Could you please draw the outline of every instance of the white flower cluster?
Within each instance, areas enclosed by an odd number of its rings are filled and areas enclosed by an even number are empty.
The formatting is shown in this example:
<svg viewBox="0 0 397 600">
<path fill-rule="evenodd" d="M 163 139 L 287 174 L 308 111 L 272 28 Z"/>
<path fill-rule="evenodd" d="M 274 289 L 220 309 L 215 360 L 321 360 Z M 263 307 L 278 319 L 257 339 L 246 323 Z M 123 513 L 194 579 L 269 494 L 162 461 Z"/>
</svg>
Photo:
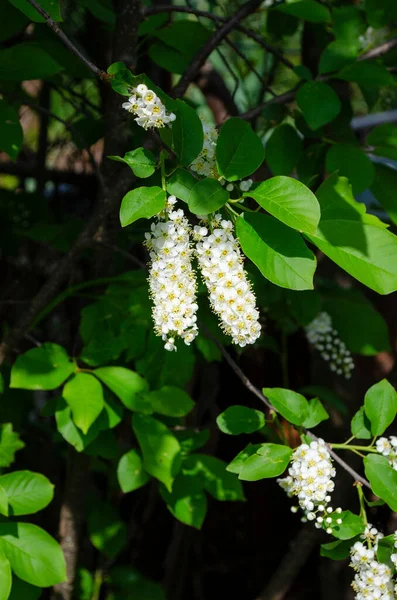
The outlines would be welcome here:
<svg viewBox="0 0 397 600">
<path fill-rule="evenodd" d="M 364 542 L 357 541 L 351 548 L 351 565 L 356 572 L 353 580 L 352 587 L 356 594 L 355 600 L 395 600 L 395 594 L 392 571 L 388 565 L 381 563 L 376 560 L 376 552 L 378 544 L 378 540 L 383 536 L 377 529 L 368 524 L 362 538 Z"/>
<path fill-rule="evenodd" d="M 169 196 L 167 206 L 157 222 L 151 225 L 151 232 L 146 234 L 146 244 L 150 252 L 151 261 L 149 275 L 149 285 L 154 305 L 153 310 L 153 318 L 157 335 L 161 335 L 167 350 L 176 350 L 175 337 L 180 336 L 188 346 L 198 334 L 196 311 L 198 307 L 196 300 L 196 281 L 191 262 L 192 252 L 190 241 L 190 226 L 182 209 L 174 210 L 175 196 Z"/>
<path fill-rule="evenodd" d="M 194 161 L 191 163 L 190 168 L 200 175 L 207 177 L 219 178 L 219 174 L 217 168 L 215 156 L 215 150 L 218 137 L 217 129 L 202 120 L 202 122 L 204 137 L 203 149 Z"/>
<path fill-rule="evenodd" d="M 123 108 L 136 115 L 135 120 L 137 124 L 145 129 L 154 128 L 161 128 L 174 121 L 176 117 L 174 113 L 167 111 L 165 106 L 157 95 L 144 84 L 141 84 L 132 90 L 132 94 L 128 101 L 122 104 Z"/>
<path fill-rule="evenodd" d="M 340 525 L 342 521 L 339 516 L 342 511 L 341 507 L 334 510 L 329 504 L 331 500 L 330 492 L 334 490 L 335 485 L 333 479 L 337 475 L 324 440 L 320 439 L 309 444 L 302 444 L 293 452 L 292 463 L 288 471 L 288 477 L 276 480 L 289 497 L 297 497 L 299 505 L 291 508 L 292 512 L 297 512 L 300 507 L 305 513 L 304 521 L 315 521 L 316 528 L 324 528 L 331 535 L 333 526 Z"/>
<path fill-rule="evenodd" d="M 382 437 L 377 440 L 376 444 L 376 448 L 378 452 L 387 458 L 390 464 L 394 470 L 397 470 L 397 436 L 391 436 L 388 438 Z"/>
<path fill-rule="evenodd" d="M 351 354 L 339 337 L 338 333 L 332 326 L 332 320 L 329 314 L 325 312 L 321 312 L 306 328 L 306 335 L 309 342 L 319 351 L 322 358 L 329 363 L 331 371 L 339 375 L 343 375 L 348 380 L 351 376 L 351 372 L 354 368 L 354 363 Z"/>
<path fill-rule="evenodd" d="M 222 328 L 226 334 L 231 336 L 234 343 L 242 347 L 255 342 L 260 335 L 261 329 L 255 296 L 252 290 L 244 269 L 243 260 L 239 245 L 233 234 L 233 225 L 231 221 L 223 219 L 220 214 L 215 214 L 211 224 L 213 228 L 212 233 L 205 227 L 197 225 L 194 229 L 195 239 L 197 240 L 196 253 L 202 275 L 209 292 L 211 306 L 220 319 Z"/>
</svg>

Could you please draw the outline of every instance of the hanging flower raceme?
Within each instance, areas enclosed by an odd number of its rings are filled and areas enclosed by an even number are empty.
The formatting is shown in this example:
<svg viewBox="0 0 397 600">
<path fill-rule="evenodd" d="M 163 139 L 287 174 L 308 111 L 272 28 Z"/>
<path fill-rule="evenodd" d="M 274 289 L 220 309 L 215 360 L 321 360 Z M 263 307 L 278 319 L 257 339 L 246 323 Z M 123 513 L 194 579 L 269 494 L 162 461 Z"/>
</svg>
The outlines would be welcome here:
<svg viewBox="0 0 397 600">
<path fill-rule="evenodd" d="M 351 561 L 350 565 L 356 572 L 352 583 L 352 587 L 356 594 L 355 600 L 395 600 L 395 595 L 392 569 L 388 565 L 378 562 L 376 558 L 376 553 L 379 539 L 384 536 L 369 524 L 361 537 L 363 542 L 358 541 L 351 547 Z"/>
<path fill-rule="evenodd" d="M 146 233 L 146 244 L 150 252 L 151 261 L 149 275 L 149 284 L 153 305 L 153 316 L 156 334 L 162 337 L 167 350 L 176 350 L 175 339 L 179 335 L 188 346 L 198 334 L 196 311 L 198 307 L 196 300 L 196 278 L 191 264 L 192 252 L 190 240 L 191 229 L 182 209 L 175 210 L 174 206 L 176 202 L 175 196 L 169 196 L 165 210 L 159 217 L 158 221 L 152 224 L 150 233 Z"/>
<path fill-rule="evenodd" d="M 332 327 L 332 320 L 329 314 L 325 312 L 321 312 L 306 328 L 306 335 L 309 342 L 319 351 L 322 358 L 329 363 L 330 369 L 338 375 L 343 375 L 348 380 L 351 376 L 351 372 L 354 368 L 354 363 L 351 354 L 339 337 L 338 332 Z"/>
<path fill-rule="evenodd" d="M 291 508 L 292 512 L 297 512 L 300 507 L 305 513 L 304 521 L 314 521 L 317 528 L 325 528 L 327 533 L 331 534 L 333 525 L 339 525 L 343 522 L 338 515 L 342 512 L 341 508 L 334 509 L 329 504 L 331 500 L 330 494 L 334 489 L 334 478 L 336 474 L 332 461 L 324 440 L 320 439 L 309 444 L 302 444 L 293 452 L 292 463 L 288 471 L 288 477 L 276 480 L 289 497 L 296 497 L 299 505 Z"/>
<path fill-rule="evenodd" d="M 390 436 L 389 438 L 381 437 L 376 442 L 376 448 L 378 452 L 387 458 L 390 464 L 394 470 L 397 470 L 397 436 Z"/>
<path fill-rule="evenodd" d="M 162 128 L 174 121 L 176 117 L 174 113 L 167 111 L 165 106 L 157 95 L 144 84 L 141 84 L 132 90 L 132 94 L 128 101 L 122 104 L 123 108 L 136 115 L 135 120 L 137 124 L 145 129 L 154 128 Z"/>
<path fill-rule="evenodd" d="M 203 120 L 202 122 L 204 138 L 203 149 L 193 162 L 191 163 L 190 168 L 200 175 L 207 177 L 219 178 L 216 161 L 215 154 L 216 145 L 218 137 L 218 133 L 215 127 L 210 125 Z"/>
<path fill-rule="evenodd" d="M 211 222 L 212 234 L 207 227 L 199 226 L 194 227 L 194 236 L 197 241 L 196 254 L 203 277 L 209 292 L 210 303 L 214 311 L 220 318 L 223 331 L 232 337 L 233 343 L 243 347 L 256 341 L 260 335 L 261 329 L 255 296 L 252 290 L 244 269 L 243 260 L 239 245 L 233 234 L 233 225 L 231 221 L 223 219 L 220 214 L 215 214 Z"/>
</svg>

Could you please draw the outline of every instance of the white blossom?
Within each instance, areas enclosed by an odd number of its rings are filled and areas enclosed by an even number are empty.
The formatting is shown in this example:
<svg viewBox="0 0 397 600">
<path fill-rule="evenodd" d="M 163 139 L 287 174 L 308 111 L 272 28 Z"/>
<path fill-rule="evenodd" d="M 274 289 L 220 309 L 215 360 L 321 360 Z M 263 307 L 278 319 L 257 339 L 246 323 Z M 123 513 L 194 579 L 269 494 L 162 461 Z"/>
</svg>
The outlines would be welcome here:
<svg viewBox="0 0 397 600">
<path fill-rule="evenodd" d="M 182 209 L 174 210 L 175 196 L 169 196 L 166 209 L 157 222 L 152 224 L 150 233 L 146 233 L 146 244 L 150 252 L 151 263 L 149 273 L 149 284 L 153 305 L 153 316 L 156 334 L 162 336 L 167 351 L 176 350 L 175 339 L 179 335 L 188 346 L 198 334 L 196 311 L 198 307 L 196 300 L 196 278 L 191 264 L 192 252 L 190 241 L 191 229 Z"/>
<path fill-rule="evenodd" d="M 397 436 L 390 436 L 389 438 L 381 437 L 376 442 L 376 448 L 378 452 L 387 458 L 390 464 L 394 470 L 397 470 Z"/>
<path fill-rule="evenodd" d="M 175 114 L 167 111 L 165 106 L 157 95 L 144 84 L 141 84 L 132 90 L 132 94 L 128 101 L 122 104 L 123 108 L 136 115 L 135 122 L 145 129 L 154 128 L 161 128 L 175 120 Z"/>
<path fill-rule="evenodd" d="M 332 320 L 329 314 L 325 312 L 321 312 L 306 328 L 306 335 L 309 342 L 319 351 L 322 358 L 329 363 L 330 369 L 338 375 L 343 375 L 348 380 L 351 376 L 351 372 L 354 368 L 354 363 L 351 354 L 339 337 L 338 332 L 332 327 Z"/>
<path fill-rule="evenodd" d="M 376 552 L 379 539 L 384 536 L 378 532 L 372 525 L 368 524 L 364 533 L 361 537 L 364 541 L 363 542 L 357 541 L 350 550 L 351 560 L 350 566 L 355 570 L 355 575 L 352 583 L 352 587 L 356 594 L 355 600 L 395 600 L 394 587 L 392 571 L 388 565 L 378 562 L 376 558 Z"/>
<path fill-rule="evenodd" d="M 313 521 L 317 528 L 325 528 L 328 533 L 332 533 L 332 529 L 335 525 L 339 525 L 343 522 L 339 516 L 342 511 L 341 507 L 334 510 L 329 504 L 331 500 L 330 494 L 334 489 L 335 485 L 333 479 L 337 475 L 324 440 L 320 439 L 309 444 L 302 444 L 294 450 L 291 466 L 288 470 L 288 477 L 276 480 L 289 497 L 296 497 L 300 508 L 305 512 L 304 520 Z"/>
<path fill-rule="evenodd" d="M 216 145 L 218 137 L 218 133 L 216 127 L 210 125 L 203 120 L 202 122 L 204 137 L 203 147 L 201 152 L 191 164 L 190 168 L 198 174 L 207 177 L 219 178 L 219 174 L 217 168 L 215 154 Z"/>
<path fill-rule="evenodd" d="M 220 214 L 215 214 L 211 222 L 212 232 L 207 227 L 195 226 L 194 233 L 197 241 L 196 254 L 204 281 L 208 289 L 211 306 L 220 319 L 222 328 L 226 334 L 231 336 L 234 343 L 243 347 L 256 341 L 260 335 L 261 329 L 255 296 L 247 279 L 239 244 L 233 234 L 233 225 L 231 221 L 223 219 Z"/>
</svg>

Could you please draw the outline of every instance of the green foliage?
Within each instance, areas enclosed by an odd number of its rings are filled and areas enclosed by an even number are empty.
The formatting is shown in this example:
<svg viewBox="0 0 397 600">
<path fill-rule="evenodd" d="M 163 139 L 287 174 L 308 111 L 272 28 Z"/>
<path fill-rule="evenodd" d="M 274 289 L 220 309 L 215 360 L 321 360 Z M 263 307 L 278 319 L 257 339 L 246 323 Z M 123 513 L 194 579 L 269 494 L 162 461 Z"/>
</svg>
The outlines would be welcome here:
<svg viewBox="0 0 397 600">
<path fill-rule="evenodd" d="M 327 170 L 331 174 L 338 170 L 339 175 L 347 177 L 353 189 L 354 194 L 361 192 L 370 187 L 374 179 L 374 168 L 371 161 L 361 149 L 355 146 L 347 144 L 334 144 L 327 153 L 326 162 Z"/>
<path fill-rule="evenodd" d="M 371 485 L 373 492 L 380 498 L 386 502 L 393 511 L 397 510 L 397 473 L 389 464 L 388 460 L 382 456 L 374 454 L 369 454 L 364 460 L 365 474 Z"/>
<path fill-rule="evenodd" d="M 365 412 L 364 407 L 361 407 L 356 413 L 353 417 L 351 423 L 351 431 L 354 436 L 359 439 L 372 439 L 371 424 Z"/>
<path fill-rule="evenodd" d="M 11 566 L 9 561 L 2 549 L 0 547 L 0 600 L 7 600 L 9 597 L 12 585 L 12 575 Z"/>
<path fill-rule="evenodd" d="M 262 164 L 265 154 L 263 145 L 260 139 L 253 131 L 248 123 L 238 118 L 229 118 L 222 126 L 220 130 L 216 148 L 216 159 L 219 172 L 227 181 L 235 181 L 249 176 Z"/>
<path fill-rule="evenodd" d="M 306 399 L 302 395 L 287 389 L 277 388 L 264 388 L 263 391 L 264 395 L 268 397 L 273 406 L 279 411 L 282 416 L 295 425 L 302 425 L 309 416 L 309 404 Z"/>
<path fill-rule="evenodd" d="M 161 495 L 166 504 L 168 509 L 175 518 L 187 525 L 200 529 L 205 519 L 207 508 L 207 499 L 203 489 L 202 482 L 200 476 L 178 475 L 173 485 L 171 492 L 162 486 L 160 490 Z"/>
<path fill-rule="evenodd" d="M 385 379 L 369 388 L 365 395 L 364 404 L 365 412 L 371 424 L 371 428 L 372 434 L 377 436 L 381 435 L 394 420 L 397 413 L 397 393 L 393 386 Z"/>
<path fill-rule="evenodd" d="M 335 91 L 327 84 L 320 82 L 311 81 L 304 84 L 299 90 L 296 97 L 297 103 L 302 112 L 307 123 L 311 129 L 316 130 L 334 120 L 338 115 L 341 109 L 341 103 Z"/>
<path fill-rule="evenodd" d="M 185 417 L 194 407 L 194 403 L 185 391 L 175 386 L 163 386 L 161 389 L 146 393 L 145 393 L 143 397 L 146 402 L 150 405 L 152 412 L 172 417 Z"/>
<path fill-rule="evenodd" d="M 23 141 L 23 131 L 19 121 L 18 115 L 14 108 L 3 99 L 0 99 L 0 148 L 10 156 L 14 160 L 16 159 Z"/>
<path fill-rule="evenodd" d="M 316 426 L 320 423 L 329 418 L 329 416 L 327 412 L 318 398 L 314 398 L 308 401 L 309 407 L 307 416 L 303 423 L 303 426 L 308 429 L 310 429 Z"/>
<path fill-rule="evenodd" d="M 205 178 L 194 184 L 189 193 L 188 198 L 188 203 L 189 209 L 193 214 L 202 215 L 206 215 L 216 211 L 226 204 L 229 199 L 229 194 L 219 182 L 211 178 Z"/>
<path fill-rule="evenodd" d="M 18 434 L 13 431 L 13 427 L 12 423 L 4 423 L 0 425 L 0 467 L 9 467 L 15 459 L 15 453 L 20 449 L 24 448 L 25 444 L 20 439 Z"/>
<path fill-rule="evenodd" d="M 116 156 L 110 156 L 107 158 L 126 163 L 137 177 L 142 178 L 150 177 L 155 171 L 156 165 L 156 161 L 152 152 L 144 148 L 137 148 L 126 153 L 123 158 Z"/>
<path fill-rule="evenodd" d="M 284 445 L 268 443 L 269 444 L 261 444 L 254 454 L 253 454 L 245 460 L 239 473 L 239 479 L 246 481 L 256 481 L 265 478 L 270 478 L 279 476 L 284 472 L 290 460 L 292 453 L 292 449 Z"/>
<path fill-rule="evenodd" d="M 341 540 L 347 540 L 355 537 L 359 534 L 363 533 L 365 529 L 365 524 L 360 516 L 354 514 L 349 511 L 344 511 L 338 515 L 338 518 L 342 520 L 342 524 L 337 524 L 332 526 L 333 535 L 337 538 Z"/>
<path fill-rule="evenodd" d="M 94 547 L 111 559 L 115 559 L 127 544 L 127 529 L 125 524 L 111 505 L 94 497 L 88 513 L 88 529 L 90 540 Z"/>
<path fill-rule="evenodd" d="M 95 375 L 121 400 L 125 407 L 131 410 L 145 411 L 149 407 L 142 394 L 148 390 L 148 383 L 139 374 L 127 368 L 114 366 L 115 367 L 102 367 L 94 371 Z"/>
<path fill-rule="evenodd" d="M 274 175 L 290 175 L 292 171 L 296 166 L 302 154 L 302 149 L 303 145 L 301 139 L 294 128 L 289 124 L 281 124 L 274 129 L 266 145 L 266 161 Z"/>
<path fill-rule="evenodd" d="M 17 516 L 35 513 L 43 509 L 52 501 L 54 492 L 54 487 L 48 479 L 39 473 L 35 473 L 28 471 L 17 471 L 0 476 L 0 488 L 5 492 L 8 502 L 11 516 Z"/>
<path fill-rule="evenodd" d="M 244 492 L 240 481 L 231 473 L 226 471 L 226 463 L 219 459 L 208 455 L 200 454 L 192 454 L 187 457 L 183 464 L 183 474 L 190 477 L 198 477 L 201 481 L 203 487 L 211 496 L 220 501 L 239 501 L 244 500 Z"/>
<path fill-rule="evenodd" d="M 164 190 L 157 186 L 151 187 L 143 187 L 137 188 L 129 192 L 124 197 L 120 209 L 120 221 L 123 228 L 139 219 L 144 218 L 150 218 L 159 213 L 164 208 L 166 200 L 166 195 Z"/>
<path fill-rule="evenodd" d="M 83 373 L 79 372 L 66 384 L 63 390 L 63 397 L 71 409 L 74 423 L 86 434 L 91 426 L 100 414 L 104 406 L 103 389 L 99 381 L 92 375 L 88 373 Z"/>
<path fill-rule="evenodd" d="M 131 450 L 123 455 L 118 463 L 117 472 L 117 476 L 120 487 L 124 493 L 132 492 L 146 484 L 150 479 L 143 469 L 142 460 L 136 450 Z"/>
<path fill-rule="evenodd" d="M 174 150 L 178 158 L 178 161 L 181 166 L 189 166 L 201 151 L 203 146 L 203 130 L 201 122 L 197 114 L 194 109 L 184 102 L 178 99 L 175 104 L 175 110 L 176 118 L 172 126 L 173 140 L 173 144 Z"/>
<path fill-rule="evenodd" d="M 289 15 L 315 23 L 329 22 L 331 17 L 329 10 L 327 7 L 313 0 L 298 0 L 292 3 L 279 5 L 274 9 Z"/>
<path fill-rule="evenodd" d="M 196 178 L 188 171 L 182 168 L 178 168 L 170 177 L 167 182 L 167 192 L 172 195 L 173 195 L 187 203 L 189 199 L 190 192 L 193 187 L 197 182 Z"/>
<path fill-rule="evenodd" d="M 75 367 L 64 348 L 56 344 L 50 343 L 45 343 L 38 348 L 34 348 L 19 356 L 13 366 L 11 373 L 10 387 L 34 390 L 51 390 L 59 387 L 74 371 Z"/>
<path fill-rule="evenodd" d="M 12 4 L 26 15 L 31 21 L 38 22 L 44 22 L 45 20 L 37 10 L 26 0 L 9 0 Z M 49 14 L 53 21 L 62 21 L 62 19 L 59 0 L 40 0 L 40 6 Z"/>
<path fill-rule="evenodd" d="M 236 405 L 230 407 L 218 416 L 216 421 L 219 428 L 223 433 L 234 435 L 238 435 L 242 433 L 251 433 L 260 429 L 265 425 L 265 416 L 262 412 L 243 406 Z"/>
</svg>

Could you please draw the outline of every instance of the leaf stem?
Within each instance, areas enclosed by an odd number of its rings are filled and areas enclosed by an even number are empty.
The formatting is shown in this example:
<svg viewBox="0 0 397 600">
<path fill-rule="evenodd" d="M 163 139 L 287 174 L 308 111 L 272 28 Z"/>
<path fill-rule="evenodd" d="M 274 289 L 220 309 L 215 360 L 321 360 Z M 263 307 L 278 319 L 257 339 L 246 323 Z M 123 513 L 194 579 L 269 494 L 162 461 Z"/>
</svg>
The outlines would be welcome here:
<svg viewBox="0 0 397 600">
<path fill-rule="evenodd" d="M 164 150 L 161 150 L 160 155 L 161 176 L 162 188 L 165 192 L 166 190 L 166 181 L 165 162 L 165 158 L 167 154 Z"/>
<path fill-rule="evenodd" d="M 360 508 L 360 516 L 363 520 L 366 526 L 368 522 L 365 505 L 365 500 L 361 482 L 357 482 L 356 486 L 359 498 Z"/>
<path fill-rule="evenodd" d="M 104 577 L 102 569 L 97 569 L 95 573 L 94 580 L 93 590 L 91 600 L 99 600 Z"/>
<path fill-rule="evenodd" d="M 355 450 L 359 451 L 366 452 L 378 453 L 377 449 L 370 446 L 353 445 L 349 445 L 346 443 L 330 443 L 329 445 L 334 449 L 351 450 Z"/>
</svg>

